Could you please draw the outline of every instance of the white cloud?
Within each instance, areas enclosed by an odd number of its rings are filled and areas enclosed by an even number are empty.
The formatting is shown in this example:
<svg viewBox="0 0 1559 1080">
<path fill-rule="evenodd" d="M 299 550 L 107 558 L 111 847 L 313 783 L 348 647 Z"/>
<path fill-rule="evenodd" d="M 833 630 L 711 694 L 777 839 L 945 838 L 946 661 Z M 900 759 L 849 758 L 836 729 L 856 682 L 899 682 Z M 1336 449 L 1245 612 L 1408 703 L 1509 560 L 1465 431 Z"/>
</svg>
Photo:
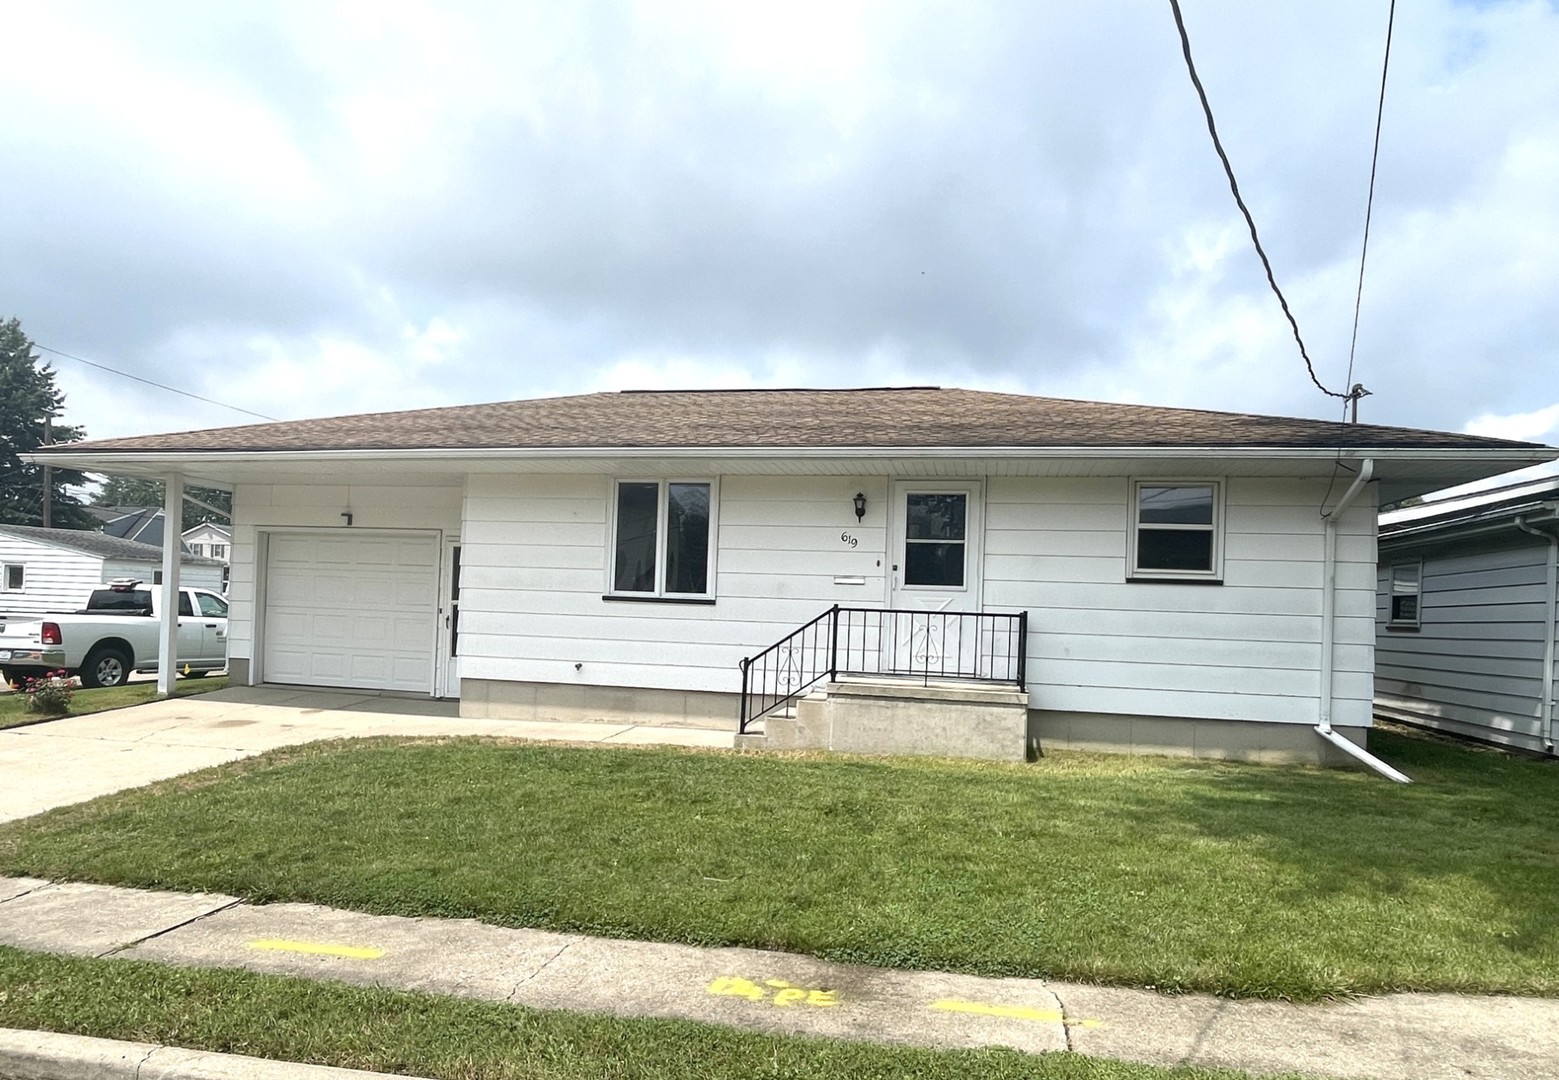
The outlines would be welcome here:
<svg viewBox="0 0 1559 1080">
<path fill-rule="evenodd" d="M 1530 412 L 1501 415 L 1485 413 L 1471 420 L 1463 429 L 1467 434 L 1524 441 L 1551 442 L 1559 437 L 1559 403 Z"/>
</svg>

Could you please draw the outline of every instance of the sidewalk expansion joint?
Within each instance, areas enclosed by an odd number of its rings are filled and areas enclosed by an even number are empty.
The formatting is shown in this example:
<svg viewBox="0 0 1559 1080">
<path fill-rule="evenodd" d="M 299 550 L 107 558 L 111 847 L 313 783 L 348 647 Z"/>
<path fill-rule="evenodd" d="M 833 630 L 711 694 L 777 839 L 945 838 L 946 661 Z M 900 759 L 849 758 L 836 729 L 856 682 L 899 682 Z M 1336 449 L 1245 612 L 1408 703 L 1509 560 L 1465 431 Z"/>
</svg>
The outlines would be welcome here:
<svg viewBox="0 0 1559 1080">
<path fill-rule="evenodd" d="M 1059 993 L 1052 989 L 1051 992 L 1056 1000 L 1061 1017 L 1061 1027 L 1065 1042 L 1065 1051 L 1070 1052 L 1075 1052 L 1071 1031 L 1073 1017 L 1066 1002 Z"/>
<path fill-rule="evenodd" d="M 577 941 L 569 940 L 562 945 L 558 950 L 511 990 L 505 999 L 506 1003 L 512 1003 L 518 992 L 541 975 L 543 971 L 566 952 Z"/>
<path fill-rule="evenodd" d="M 4 904 L 23 897 L 31 895 L 43 889 L 50 887 L 54 883 L 50 882 L 46 882 L 42 885 L 33 887 L 11 896 L 0 899 L 0 904 Z"/>
<path fill-rule="evenodd" d="M 139 1080 L 141 1072 L 144 1067 L 154 1054 L 164 1047 L 157 1045 L 149 1048 L 146 1053 L 136 1064 L 132 1076 L 132 1080 Z"/>
<path fill-rule="evenodd" d="M 135 940 L 118 944 L 102 953 L 98 954 L 96 958 L 106 958 L 137 947 L 145 943 L 245 903 L 244 898 L 235 898 L 227 903 L 151 933 Z"/>
</svg>

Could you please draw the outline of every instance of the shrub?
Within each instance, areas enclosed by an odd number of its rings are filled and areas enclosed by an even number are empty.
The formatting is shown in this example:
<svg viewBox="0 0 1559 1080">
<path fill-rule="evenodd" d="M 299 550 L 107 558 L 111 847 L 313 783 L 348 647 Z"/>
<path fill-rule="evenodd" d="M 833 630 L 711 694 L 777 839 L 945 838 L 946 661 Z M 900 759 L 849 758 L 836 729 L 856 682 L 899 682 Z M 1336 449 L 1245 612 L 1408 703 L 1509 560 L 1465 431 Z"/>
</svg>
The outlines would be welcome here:
<svg viewBox="0 0 1559 1080">
<path fill-rule="evenodd" d="M 50 672 L 43 677 L 23 679 L 22 692 L 27 695 L 27 711 L 48 715 L 61 715 L 69 711 L 75 688 L 66 673 L 62 670 Z"/>
</svg>

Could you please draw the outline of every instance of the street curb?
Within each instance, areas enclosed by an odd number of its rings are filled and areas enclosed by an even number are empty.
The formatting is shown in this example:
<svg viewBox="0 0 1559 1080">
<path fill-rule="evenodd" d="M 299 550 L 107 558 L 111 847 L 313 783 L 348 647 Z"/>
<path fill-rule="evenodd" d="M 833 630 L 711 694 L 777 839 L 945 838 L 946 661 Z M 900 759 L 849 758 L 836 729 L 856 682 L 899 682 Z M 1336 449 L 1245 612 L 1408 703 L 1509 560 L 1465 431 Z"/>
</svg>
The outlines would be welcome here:
<svg viewBox="0 0 1559 1080">
<path fill-rule="evenodd" d="M 386 1075 L 373 1072 L 163 1046 L 58 1033 L 0 1028 L 0 1076 L 10 1080 L 365 1080 Z"/>
</svg>

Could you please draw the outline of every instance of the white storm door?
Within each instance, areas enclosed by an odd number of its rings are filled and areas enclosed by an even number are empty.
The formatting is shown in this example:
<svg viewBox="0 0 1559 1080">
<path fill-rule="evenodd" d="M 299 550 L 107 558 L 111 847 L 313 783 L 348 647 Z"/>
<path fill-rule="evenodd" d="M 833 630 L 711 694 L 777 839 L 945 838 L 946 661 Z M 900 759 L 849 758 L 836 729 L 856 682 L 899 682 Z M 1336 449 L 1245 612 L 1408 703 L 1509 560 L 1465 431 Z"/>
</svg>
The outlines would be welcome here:
<svg viewBox="0 0 1559 1080">
<path fill-rule="evenodd" d="M 273 683 L 434 693 L 437 643 L 440 539 L 437 533 L 353 533 L 344 530 L 313 533 L 273 533 L 268 538 L 261 680 Z"/>
<path fill-rule="evenodd" d="M 458 540 L 450 539 L 444 545 L 438 636 L 438 678 L 436 696 L 443 698 L 458 698 L 460 692 L 459 635 L 461 572 L 461 545 Z"/>
<path fill-rule="evenodd" d="M 955 675 L 970 662 L 978 647 L 978 632 L 971 620 L 953 618 L 955 612 L 979 612 L 983 555 L 983 487 L 978 481 L 934 482 L 897 481 L 893 486 L 893 523 L 890 556 L 889 605 L 897 614 L 889 615 L 882 629 L 883 662 L 889 672 L 927 676 Z"/>
</svg>

